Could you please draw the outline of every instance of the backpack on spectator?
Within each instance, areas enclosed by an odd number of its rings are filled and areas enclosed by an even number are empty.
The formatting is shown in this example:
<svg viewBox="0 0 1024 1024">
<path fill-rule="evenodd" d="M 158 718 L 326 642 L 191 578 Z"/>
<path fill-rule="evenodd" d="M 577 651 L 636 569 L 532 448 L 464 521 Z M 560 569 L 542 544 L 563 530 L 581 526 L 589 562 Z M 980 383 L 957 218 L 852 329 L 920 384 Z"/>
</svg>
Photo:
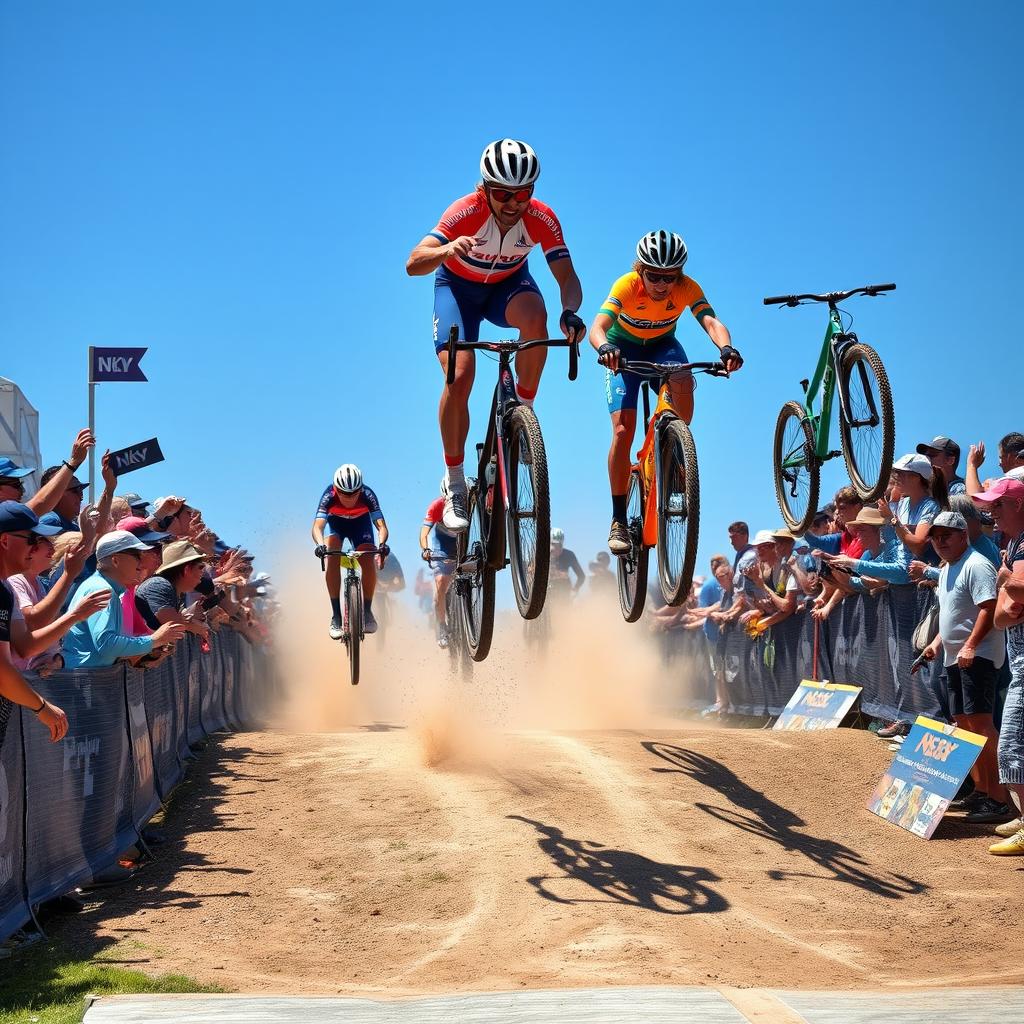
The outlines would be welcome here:
<svg viewBox="0 0 1024 1024">
<path fill-rule="evenodd" d="M 937 598 L 933 597 L 927 611 L 915 628 L 912 636 L 912 640 L 915 651 L 920 653 L 934 641 L 939 632 L 939 606 Z"/>
</svg>

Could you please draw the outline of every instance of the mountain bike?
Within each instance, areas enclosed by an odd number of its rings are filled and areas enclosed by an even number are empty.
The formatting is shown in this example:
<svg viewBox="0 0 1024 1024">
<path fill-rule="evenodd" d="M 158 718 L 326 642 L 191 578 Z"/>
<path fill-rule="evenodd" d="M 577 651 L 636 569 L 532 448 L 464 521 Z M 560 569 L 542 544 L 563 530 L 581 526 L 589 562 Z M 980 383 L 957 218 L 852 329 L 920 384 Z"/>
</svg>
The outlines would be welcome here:
<svg viewBox="0 0 1024 1024">
<path fill-rule="evenodd" d="M 802 380 L 804 400 L 786 402 L 779 413 L 774 436 L 774 479 L 779 507 L 790 529 L 801 534 L 809 528 L 817 511 L 822 463 L 843 454 L 851 482 L 863 502 L 873 502 L 883 495 L 891 472 L 894 449 L 894 417 L 891 390 L 886 370 L 876 351 L 843 327 L 838 303 L 858 293 L 873 297 L 897 287 L 893 283 L 866 286 L 838 292 L 767 297 L 763 304 L 794 306 L 812 302 L 828 303 L 829 312 L 828 324 L 817 366 L 810 381 Z M 838 384 L 839 405 L 838 416 L 842 452 L 829 449 L 832 402 Z M 814 402 L 820 398 L 820 411 L 815 413 Z"/>
<path fill-rule="evenodd" d="M 569 351 L 569 380 L 576 380 L 578 368 L 578 343 L 562 338 L 525 341 L 459 342 L 457 326 L 452 326 L 447 343 L 447 383 L 454 383 L 457 351 L 479 350 L 498 354 L 498 374 L 484 443 L 476 445 L 478 470 L 476 478 L 467 480 L 469 529 L 459 535 L 457 572 L 465 573 L 469 581 L 462 599 L 466 640 L 473 659 L 482 662 L 489 652 L 493 633 L 495 594 L 495 573 L 509 563 L 517 606 L 522 617 L 529 620 L 540 614 L 545 602 L 549 565 L 550 507 L 546 453 L 538 419 L 532 409 L 518 401 L 510 362 L 516 353 L 537 347 L 567 347 Z"/>
<path fill-rule="evenodd" d="M 448 634 L 447 649 L 452 669 L 467 678 L 471 673 L 472 662 L 466 639 L 463 606 L 469 578 L 465 573 L 461 573 L 456 570 L 445 595 L 445 615 Z M 426 560 L 431 565 L 456 565 L 458 560 L 449 557 L 442 551 L 430 551 Z"/>
<path fill-rule="evenodd" d="M 342 622 L 342 638 L 347 650 L 351 685 L 357 685 L 359 681 L 360 665 L 360 644 L 364 638 L 363 599 L 359 560 L 361 556 L 374 555 L 387 552 L 388 548 L 375 547 L 357 551 L 327 550 L 324 556 L 320 558 L 322 571 L 326 571 L 326 557 L 338 557 L 344 573 L 341 592 Z"/>
<path fill-rule="evenodd" d="M 688 424 L 677 414 L 672 404 L 670 382 L 673 376 L 687 371 L 715 376 L 729 376 L 722 362 L 682 363 L 658 363 L 619 358 L 619 370 L 646 378 L 642 386 L 645 429 L 645 440 L 631 469 L 627 494 L 627 526 L 631 547 L 629 554 L 617 557 L 618 589 L 621 609 L 626 622 L 635 622 L 642 613 L 646 598 L 649 550 L 657 547 L 660 587 L 667 604 L 677 606 L 687 599 L 691 586 L 699 535 L 699 478 L 696 448 Z M 650 411 L 649 379 L 659 379 L 658 398 L 653 416 Z"/>
</svg>

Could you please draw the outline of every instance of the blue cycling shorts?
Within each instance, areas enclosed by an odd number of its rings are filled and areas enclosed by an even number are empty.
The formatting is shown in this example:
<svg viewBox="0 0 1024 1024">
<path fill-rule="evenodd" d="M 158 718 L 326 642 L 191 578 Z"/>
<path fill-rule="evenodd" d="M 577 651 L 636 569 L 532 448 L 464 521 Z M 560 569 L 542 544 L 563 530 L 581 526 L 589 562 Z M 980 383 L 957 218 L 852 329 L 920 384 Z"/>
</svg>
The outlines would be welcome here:
<svg viewBox="0 0 1024 1024">
<path fill-rule="evenodd" d="M 509 301 L 521 292 L 533 292 L 540 295 L 540 290 L 525 265 L 509 277 L 495 284 L 472 282 L 452 273 L 442 266 L 436 271 L 433 320 L 433 335 L 436 352 L 447 346 L 450 329 L 453 324 L 459 326 L 459 341 L 479 342 L 480 325 L 485 320 L 500 327 L 510 327 L 505 314 Z"/>
<path fill-rule="evenodd" d="M 677 339 L 673 336 L 644 345 L 621 341 L 616 342 L 622 356 L 628 360 L 640 360 L 654 362 L 679 362 L 684 363 L 689 361 L 685 351 Z M 613 374 L 610 369 L 605 372 L 605 394 L 608 410 L 610 414 L 623 410 L 636 410 L 642 378 L 632 373 Z M 653 384 L 657 388 L 657 380 Z M 687 370 L 687 375 L 692 376 Z"/>
<path fill-rule="evenodd" d="M 449 559 L 454 559 L 457 552 L 457 538 L 434 531 L 434 543 L 433 550 Z M 453 562 L 444 562 L 432 561 L 430 565 L 434 577 L 443 577 L 452 575 L 455 567 Z"/>
<path fill-rule="evenodd" d="M 333 536 L 340 537 L 342 541 L 348 540 L 354 549 L 364 545 L 372 546 L 375 544 L 372 523 L 368 513 L 358 517 L 348 518 L 331 515 L 327 517 L 324 533 L 325 538 Z"/>
</svg>

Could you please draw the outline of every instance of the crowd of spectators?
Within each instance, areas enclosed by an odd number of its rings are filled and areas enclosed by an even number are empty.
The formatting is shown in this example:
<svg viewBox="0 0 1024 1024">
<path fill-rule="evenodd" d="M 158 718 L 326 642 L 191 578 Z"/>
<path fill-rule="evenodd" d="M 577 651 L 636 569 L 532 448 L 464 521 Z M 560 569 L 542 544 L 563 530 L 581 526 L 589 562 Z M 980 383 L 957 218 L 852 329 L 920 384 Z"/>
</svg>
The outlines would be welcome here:
<svg viewBox="0 0 1024 1024">
<path fill-rule="evenodd" d="M 25 482 L 37 470 L 0 457 L 0 744 L 13 703 L 32 711 L 56 743 L 69 731 L 65 711 L 41 696 L 31 684 L 32 676 L 47 677 L 61 671 L 107 668 L 122 660 L 144 669 L 165 660 L 186 634 L 195 634 L 207 653 L 211 631 L 234 630 L 254 644 L 268 643 L 270 621 L 275 611 L 269 575 L 253 572 L 254 556 L 241 547 L 231 547 L 209 528 L 198 508 L 177 496 L 160 497 L 151 505 L 136 493 L 114 494 L 118 481 L 105 454 L 102 459 L 102 492 L 93 503 L 82 505 L 87 487 L 76 475 L 96 444 L 90 430 L 80 430 L 66 459 L 42 472 L 38 491 L 27 497 Z"/>
<path fill-rule="evenodd" d="M 987 739 L 961 797 L 952 803 L 971 825 L 994 826 L 1000 840 L 989 848 L 994 855 L 1024 855 L 1024 821 L 1020 818 L 1024 788 L 1024 434 L 1009 433 L 999 442 L 999 474 L 982 479 L 986 452 L 983 442 L 969 447 L 965 474 L 960 476 L 961 448 L 949 437 L 937 437 L 896 460 L 885 498 L 865 506 L 852 487 L 842 487 L 802 537 L 783 529 L 760 530 L 751 537 L 747 524 L 738 520 L 727 528 L 733 555 L 716 554 L 710 561 L 710 577 L 697 577 L 688 603 L 669 609 L 653 592 L 648 617 L 651 630 L 702 632 L 715 698 L 704 714 L 724 717 L 734 710 L 723 662 L 723 628 L 743 628 L 752 638 L 771 637 L 772 628 L 793 615 L 805 615 L 824 623 L 854 594 L 871 601 L 890 588 L 932 588 L 929 612 L 914 628 L 912 638 L 921 662 L 940 659 L 942 670 L 935 673 L 950 722 Z M 911 728 L 909 719 L 872 723 L 882 738 L 898 744 Z"/>
</svg>

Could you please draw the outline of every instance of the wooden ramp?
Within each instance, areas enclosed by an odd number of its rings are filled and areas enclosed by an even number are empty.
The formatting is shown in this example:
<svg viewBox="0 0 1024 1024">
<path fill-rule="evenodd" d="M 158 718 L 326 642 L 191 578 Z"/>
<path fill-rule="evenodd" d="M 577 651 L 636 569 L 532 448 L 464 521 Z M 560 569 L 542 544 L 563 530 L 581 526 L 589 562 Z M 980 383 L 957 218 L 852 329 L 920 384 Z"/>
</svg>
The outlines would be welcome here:
<svg viewBox="0 0 1024 1024">
<path fill-rule="evenodd" d="M 686 987 L 648 987 L 482 993 L 382 1001 L 359 998 L 222 995 L 145 995 L 92 997 L 83 1024 L 303 1024 L 313 1021 L 324 1024 L 637 1024 L 900 1024 L 1001 1024 L 1024 1016 L 1024 988 L 921 990 L 902 992 L 822 992 Z"/>
</svg>

